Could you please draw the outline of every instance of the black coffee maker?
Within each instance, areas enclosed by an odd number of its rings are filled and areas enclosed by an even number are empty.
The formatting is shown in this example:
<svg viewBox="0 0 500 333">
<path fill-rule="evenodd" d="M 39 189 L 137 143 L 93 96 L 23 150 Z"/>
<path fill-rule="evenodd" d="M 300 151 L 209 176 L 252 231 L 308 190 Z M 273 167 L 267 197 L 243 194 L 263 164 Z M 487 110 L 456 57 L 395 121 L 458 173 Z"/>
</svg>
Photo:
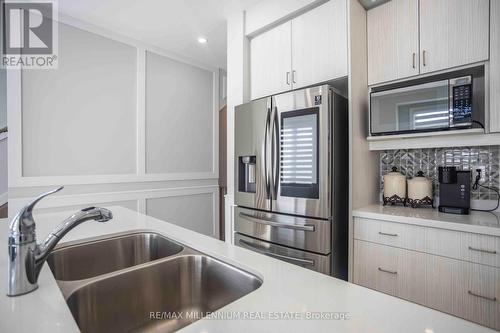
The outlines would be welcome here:
<svg viewBox="0 0 500 333">
<path fill-rule="evenodd" d="M 471 171 L 457 171 L 455 167 L 438 167 L 439 187 L 439 206 L 438 208 L 440 212 L 465 215 L 469 215 L 470 205 Z"/>
</svg>

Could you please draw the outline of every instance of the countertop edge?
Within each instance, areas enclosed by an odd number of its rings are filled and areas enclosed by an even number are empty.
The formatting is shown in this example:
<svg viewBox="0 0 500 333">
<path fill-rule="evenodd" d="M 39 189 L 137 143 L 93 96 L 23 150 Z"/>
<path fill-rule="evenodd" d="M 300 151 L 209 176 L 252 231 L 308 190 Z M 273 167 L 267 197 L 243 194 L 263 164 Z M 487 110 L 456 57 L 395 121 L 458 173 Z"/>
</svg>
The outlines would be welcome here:
<svg viewBox="0 0 500 333">
<path fill-rule="evenodd" d="M 403 214 L 392 214 L 373 211 L 373 209 L 379 205 L 371 205 L 357 209 L 352 210 L 353 217 L 374 219 L 388 221 L 398 223 L 409 224 L 428 227 L 474 233 L 500 237 L 500 228 L 480 225 L 474 225 L 457 221 L 458 222 L 443 221 L 443 220 L 411 216 L 406 216 Z"/>
</svg>

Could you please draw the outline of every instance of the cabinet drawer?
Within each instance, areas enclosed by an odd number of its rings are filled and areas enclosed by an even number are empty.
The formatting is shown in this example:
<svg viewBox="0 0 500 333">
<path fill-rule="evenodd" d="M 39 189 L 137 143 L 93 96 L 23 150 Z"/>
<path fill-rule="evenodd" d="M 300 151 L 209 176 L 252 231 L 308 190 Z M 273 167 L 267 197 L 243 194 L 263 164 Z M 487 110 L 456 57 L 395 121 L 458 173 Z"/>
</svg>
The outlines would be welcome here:
<svg viewBox="0 0 500 333">
<path fill-rule="evenodd" d="M 500 271 L 498 268 L 431 255 L 427 255 L 426 264 L 427 268 L 426 273 L 426 283 L 427 287 L 426 292 L 427 306 L 441 311 L 446 312 L 483 325 L 497 329 L 500 329 Z"/>
<path fill-rule="evenodd" d="M 412 250 L 418 251 L 441 256 L 492 266 L 500 268 L 500 237 L 457 231 L 441 229 L 430 227 L 424 227 L 408 224 L 356 217 L 354 220 L 354 238 L 360 240 Z"/>
<path fill-rule="evenodd" d="M 408 224 L 397 223 L 371 219 L 361 218 L 355 218 L 354 223 L 354 238 L 361 240 L 408 249 L 420 251 L 424 252 L 425 248 L 425 227 L 421 227 Z"/>
<path fill-rule="evenodd" d="M 463 232 L 439 229 L 431 228 L 427 228 L 426 241 L 426 252 L 429 253 L 467 261 L 498 267 L 500 267 L 500 237 Z"/>
<path fill-rule="evenodd" d="M 425 304 L 425 264 L 425 254 L 372 243 L 359 240 L 354 240 L 354 276 L 353 281 L 357 284 L 418 303 Z"/>
</svg>

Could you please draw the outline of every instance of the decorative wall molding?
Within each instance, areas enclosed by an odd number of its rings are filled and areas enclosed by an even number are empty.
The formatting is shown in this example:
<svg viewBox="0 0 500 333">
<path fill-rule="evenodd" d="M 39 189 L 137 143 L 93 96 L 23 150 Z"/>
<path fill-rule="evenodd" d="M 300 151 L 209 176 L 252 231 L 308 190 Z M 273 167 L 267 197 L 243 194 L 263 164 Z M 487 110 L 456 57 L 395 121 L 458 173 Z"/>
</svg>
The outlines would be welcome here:
<svg viewBox="0 0 500 333">
<path fill-rule="evenodd" d="M 133 46 L 137 49 L 137 152 L 137 170 L 135 174 L 89 175 L 25 177 L 22 173 L 23 168 L 22 153 L 22 79 L 21 70 L 11 69 L 7 70 L 7 100 L 8 124 L 10 135 L 8 152 L 9 176 L 9 187 L 21 187 L 46 186 L 55 184 L 74 185 L 123 183 L 149 181 L 192 180 L 190 179 L 218 179 L 218 124 L 219 90 L 219 69 L 175 54 L 141 42 L 80 21 L 64 15 L 59 15 L 59 22 L 78 28 L 97 35 Z M 146 60 L 146 52 L 150 52 L 212 72 L 213 101 L 212 164 L 212 170 L 205 172 L 184 173 L 146 174 L 146 148 L 145 143 L 146 130 L 145 126 Z"/>
<path fill-rule="evenodd" d="M 36 207 L 42 211 L 50 211 L 66 207 L 71 210 L 76 206 L 84 206 L 94 204 L 104 205 L 125 204 L 136 207 L 139 213 L 147 214 L 146 199 L 207 194 L 211 194 L 213 215 L 207 217 L 203 223 L 211 223 L 213 227 L 213 236 L 218 238 L 219 230 L 219 206 L 218 184 L 211 185 L 218 177 L 218 138 L 219 94 L 219 69 L 119 34 L 60 14 L 59 22 L 136 48 L 137 56 L 136 132 L 130 134 L 136 136 L 136 174 L 118 174 L 23 177 L 22 106 L 22 74 L 20 69 L 7 69 L 7 107 L 9 132 L 8 151 L 8 168 L 9 192 L 16 194 L 9 197 L 9 212 L 10 218 L 44 188 L 60 185 L 69 185 L 76 194 L 50 196 L 40 202 Z M 212 132 L 212 164 L 210 169 L 203 172 L 185 172 L 150 174 L 146 172 L 146 51 L 193 66 L 212 72 L 213 101 Z M 146 182 L 150 188 L 133 188 L 140 186 L 144 187 Z"/>
<path fill-rule="evenodd" d="M 218 218 L 219 206 L 218 185 L 212 185 L 210 186 L 152 189 L 128 191 L 122 191 L 98 193 L 91 193 L 67 195 L 56 195 L 47 197 L 36 205 L 38 210 L 48 211 L 52 208 L 58 208 L 78 206 L 95 205 L 115 205 L 119 202 L 135 201 L 137 204 L 137 210 L 139 213 L 146 214 L 146 200 L 150 199 L 165 198 L 177 196 L 186 196 L 202 194 L 210 194 L 212 198 L 212 210 L 213 214 L 211 217 L 213 228 L 213 236 L 218 238 L 219 231 Z M 9 211 L 15 212 L 19 211 L 22 207 L 35 197 L 22 197 L 9 200 Z M 167 221 L 170 222 L 175 224 L 175 221 Z M 0 205 L 2 198 L 0 194 Z"/>
</svg>

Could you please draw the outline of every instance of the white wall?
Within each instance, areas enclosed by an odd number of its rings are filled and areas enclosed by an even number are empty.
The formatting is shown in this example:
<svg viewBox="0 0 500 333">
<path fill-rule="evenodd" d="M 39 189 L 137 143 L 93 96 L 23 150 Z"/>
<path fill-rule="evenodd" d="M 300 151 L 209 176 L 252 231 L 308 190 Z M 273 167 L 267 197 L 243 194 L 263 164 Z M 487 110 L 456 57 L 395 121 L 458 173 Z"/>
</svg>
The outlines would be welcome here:
<svg viewBox="0 0 500 333">
<path fill-rule="evenodd" d="M 250 88 L 249 79 L 248 52 L 249 42 L 245 35 L 245 16 L 244 11 L 232 14 L 228 20 L 228 36 L 227 41 L 228 45 L 227 56 L 227 137 L 227 194 L 225 197 L 225 239 L 229 242 L 233 242 L 233 230 L 232 221 L 234 202 L 234 107 L 248 101 Z"/>
<path fill-rule="evenodd" d="M 6 134 L 0 134 L 0 206 L 6 204 L 8 197 L 8 177 L 7 172 L 8 168 L 7 157 L 7 148 L 8 142 Z"/>
<path fill-rule="evenodd" d="M 66 185 L 65 190 L 40 202 L 37 211 L 69 209 L 73 210 L 90 205 L 118 205 L 137 210 L 209 235 L 218 235 L 218 152 L 218 69 L 202 64 L 190 62 L 162 50 L 64 16 L 59 27 L 59 70 L 25 71 L 8 70 L 9 174 L 9 214 L 12 215 L 34 196 L 58 185 Z"/>
<path fill-rule="evenodd" d="M 7 202 L 8 192 L 8 179 L 7 150 L 7 133 L 2 133 L 4 134 L 0 134 L 0 206 Z M 0 69 L 0 129 L 7 126 L 6 89 L 6 72 L 4 69 Z"/>
<path fill-rule="evenodd" d="M 220 69 L 219 72 L 219 110 L 223 108 L 227 103 L 227 71 L 223 69 Z"/>
<path fill-rule="evenodd" d="M 210 172 L 213 168 L 214 159 L 212 142 L 214 127 L 209 125 L 213 125 L 213 73 L 204 69 L 196 67 L 149 52 L 146 52 L 146 173 L 155 173 Z"/>
<path fill-rule="evenodd" d="M 6 73 L 5 69 L 0 69 L 0 129 L 6 126 L 7 126 L 7 118 L 6 99 L 7 98 L 6 91 Z"/>
<path fill-rule="evenodd" d="M 23 176 L 29 177 L 75 175 L 83 175 L 132 174 L 136 172 L 136 94 L 137 52 L 135 47 L 75 28 L 65 24 L 60 24 L 59 29 L 60 42 L 58 55 L 60 62 L 58 70 L 23 70 L 22 75 L 22 142 Z"/>
</svg>

